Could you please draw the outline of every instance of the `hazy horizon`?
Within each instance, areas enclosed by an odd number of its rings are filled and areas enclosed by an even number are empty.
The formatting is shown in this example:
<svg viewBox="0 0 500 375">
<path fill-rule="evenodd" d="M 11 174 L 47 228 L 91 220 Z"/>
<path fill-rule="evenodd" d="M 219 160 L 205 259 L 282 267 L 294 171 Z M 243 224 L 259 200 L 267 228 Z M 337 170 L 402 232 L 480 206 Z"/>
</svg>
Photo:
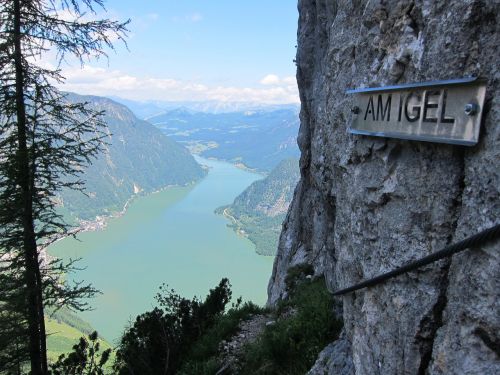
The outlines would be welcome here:
<svg viewBox="0 0 500 375">
<path fill-rule="evenodd" d="M 128 48 L 119 40 L 115 40 L 115 51 L 108 51 L 109 59 L 86 61 L 84 65 L 72 59 L 63 62 L 60 67 L 66 79 L 60 89 L 85 95 L 116 96 L 126 100 L 143 101 L 185 101 L 230 103 L 235 102 L 249 102 L 263 105 L 298 104 L 299 100 L 295 74 L 296 67 L 294 63 L 296 43 L 297 10 L 295 1 L 271 3 L 260 0 L 248 4 L 223 0 L 207 3 L 191 0 L 181 2 L 153 0 L 145 3 L 128 0 L 109 0 L 104 3 L 106 10 L 98 10 L 97 14 L 84 16 L 89 19 L 109 18 L 122 21 L 130 18 L 129 33 L 126 41 Z M 43 66 L 57 67 L 57 59 L 53 53 L 39 61 Z M 71 13 L 61 10 L 62 17 L 71 18 Z"/>
</svg>

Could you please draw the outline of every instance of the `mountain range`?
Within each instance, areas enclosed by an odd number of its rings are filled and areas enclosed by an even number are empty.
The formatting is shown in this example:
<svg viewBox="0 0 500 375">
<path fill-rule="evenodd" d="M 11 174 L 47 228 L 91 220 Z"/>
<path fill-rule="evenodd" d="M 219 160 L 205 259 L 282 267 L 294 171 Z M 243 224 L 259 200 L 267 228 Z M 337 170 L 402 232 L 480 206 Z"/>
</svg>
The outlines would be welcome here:
<svg viewBox="0 0 500 375">
<path fill-rule="evenodd" d="M 238 164 L 242 164 L 249 168 L 264 172 L 268 172 L 284 159 L 299 156 L 299 151 L 296 141 L 299 124 L 298 107 L 290 106 L 277 109 L 273 108 L 223 113 L 212 113 L 195 111 L 188 108 L 179 108 L 156 115 L 147 119 L 171 138 L 186 145 L 192 153 L 196 153 L 206 157 L 212 157 Z"/>
<path fill-rule="evenodd" d="M 109 97 L 115 101 L 126 106 L 133 111 L 135 115 L 142 119 L 146 119 L 165 112 L 180 108 L 185 108 L 191 111 L 217 114 L 234 112 L 255 111 L 269 111 L 281 109 L 292 109 L 296 110 L 299 108 L 298 104 L 279 104 L 273 105 L 247 101 L 218 101 L 214 100 L 204 101 L 172 101 L 150 100 L 134 100 L 126 99 L 116 96 Z"/>
<path fill-rule="evenodd" d="M 155 191 L 169 185 L 189 185 L 204 176 L 205 172 L 194 159 L 187 149 L 170 139 L 154 126 L 147 122 L 139 119 L 125 106 L 107 98 L 94 96 L 82 96 L 71 93 L 68 97 L 70 101 L 88 102 L 90 107 L 99 111 L 104 110 L 107 136 L 105 140 L 107 144 L 101 154 L 84 172 L 82 177 L 85 181 L 85 189 L 87 196 L 80 192 L 69 190 L 62 191 L 60 198 L 63 212 L 70 220 L 83 219 L 92 219 L 99 215 L 106 215 L 116 211 L 121 211 L 126 203 L 133 195 Z"/>
</svg>

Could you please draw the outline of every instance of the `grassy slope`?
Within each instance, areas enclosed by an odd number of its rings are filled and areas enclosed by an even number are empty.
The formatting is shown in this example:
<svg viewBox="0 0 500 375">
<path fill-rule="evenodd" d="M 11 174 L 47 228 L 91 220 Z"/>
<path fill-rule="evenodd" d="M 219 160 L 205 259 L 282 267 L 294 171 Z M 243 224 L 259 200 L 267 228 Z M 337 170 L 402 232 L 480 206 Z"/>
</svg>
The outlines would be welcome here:
<svg viewBox="0 0 500 375">
<path fill-rule="evenodd" d="M 65 323 L 52 319 L 46 319 L 46 326 L 48 334 L 47 340 L 48 354 L 49 361 L 54 362 L 62 354 L 70 352 L 73 346 L 78 343 L 80 337 L 85 336 L 85 334 L 75 328 L 70 326 Z M 106 340 L 100 339 L 101 347 L 101 351 L 112 347 Z"/>
<path fill-rule="evenodd" d="M 74 314 L 66 310 L 60 310 L 51 317 L 49 313 L 46 319 L 47 340 L 48 356 L 50 362 L 55 361 L 61 354 L 70 352 L 72 348 L 79 340 L 81 336 L 86 336 L 94 330 L 89 324 L 78 317 Z M 104 339 L 100 338 L 101 352 L 106 349 L 111 348 L 111 345 Z"/>
</svg>

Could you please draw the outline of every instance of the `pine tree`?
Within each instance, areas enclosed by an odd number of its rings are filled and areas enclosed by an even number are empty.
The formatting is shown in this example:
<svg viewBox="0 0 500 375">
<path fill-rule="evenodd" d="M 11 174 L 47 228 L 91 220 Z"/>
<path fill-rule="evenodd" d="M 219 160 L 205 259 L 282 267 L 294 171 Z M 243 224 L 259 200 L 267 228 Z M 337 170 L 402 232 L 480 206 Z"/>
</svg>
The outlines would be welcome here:
<svg viewBox="0 0 500 375">
<path fill-rule="evenodd" d="M 65 305 L 75 309 L 84 309 L 87 305 L 80 298 L 92 296 L 96 292 L 92 287 L 81 284 L 69 285 L 61 276 L 73 267 L 73 262 L 66 264 L 48 258 L 43 250 L 54 238 L 68 233 L 69 227 L 56 210 L 57 194 L 63 188 L 82 189 L 81 171 L 88 165 L 102 148 L 103 128 L 102 113 L 87 108 L 87 103 L 75 103 L 68 100 L 67 96 L 56 89 L 55 84 L 63 84 L 61 70 L 42 68 L 38 62 L 47 52 L 56 52 L 60 63 L 69 55 L 75 56 L 83 64 L 89 58 L 106 56 L 106 48 L 112 48 L 112 38 L 124 39 L 127 22 L 119 22 L 106 19 L 87 19 L 97 16 L 96 9 L 104 9 L 102 0 L 0 0 L 0 151 L 0 268 L 2 280 L 0 287 L 0 321 L 8 328 L 0 331 L 0 345 L 6 345 L 6 359 L 0 357 L 9 372 L 14 372 L 13 367 L 29 356 L 32 375 L 48 374 L 44 318 L 44 307 Z"/>
</svg>

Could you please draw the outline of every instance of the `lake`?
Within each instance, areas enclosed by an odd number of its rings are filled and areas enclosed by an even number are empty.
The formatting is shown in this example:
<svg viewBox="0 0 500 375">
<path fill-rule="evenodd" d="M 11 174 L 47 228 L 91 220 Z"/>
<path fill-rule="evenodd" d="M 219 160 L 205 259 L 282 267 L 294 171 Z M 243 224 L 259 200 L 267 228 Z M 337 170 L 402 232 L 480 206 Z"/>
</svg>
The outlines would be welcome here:
<svg viewBox="0 0 500 375">
<path fill-rule="evenodd" d="M 228 221 L 223 217 L 214 213 L 215 208 L 228 204 L 249 185 L 263 176 L 243 170 L 225 162 L 197 158 L 198 162 L 210 168 L 207 176 L 193 187 L 174 187 L 133 200 L 124 216 L 110 219 L 105 230 L 78 234 L 78 241 L 68 237 L 52 245 L 49 249 L 50 254 L 64 259 L 82 258 L 78 266 L 86 268 L 69 277 L 91 283 L 103 293 L 90 301 L 94 311 L 83 312 L 79 315 L 87 321 L 106 339 L 116 343 L 125 326 L 139 314 L 152 308 L 158 288 L 163 282 L 187 299 L 196 296 L 204 297 L 224 276 L 230 279 L 234 300 L 239 296 L 259 304 L 265 304 L 267 285 L 272 269 L 273 258 L 258 255 L 253 244 L 227 227 Z"/>
</svg>

